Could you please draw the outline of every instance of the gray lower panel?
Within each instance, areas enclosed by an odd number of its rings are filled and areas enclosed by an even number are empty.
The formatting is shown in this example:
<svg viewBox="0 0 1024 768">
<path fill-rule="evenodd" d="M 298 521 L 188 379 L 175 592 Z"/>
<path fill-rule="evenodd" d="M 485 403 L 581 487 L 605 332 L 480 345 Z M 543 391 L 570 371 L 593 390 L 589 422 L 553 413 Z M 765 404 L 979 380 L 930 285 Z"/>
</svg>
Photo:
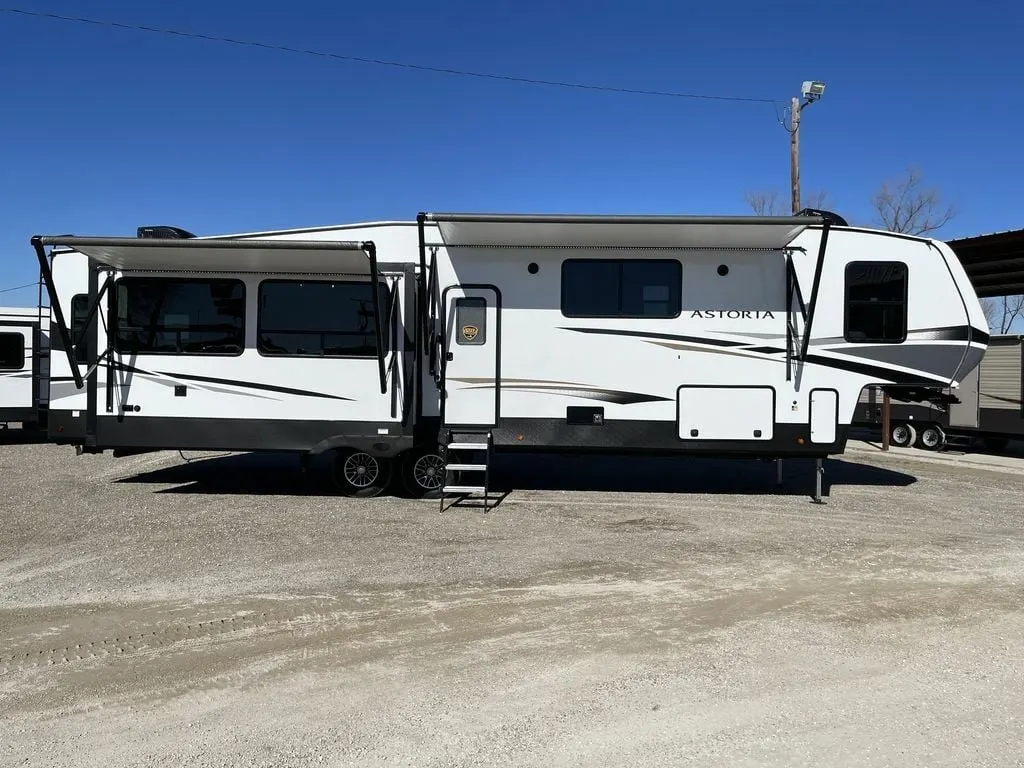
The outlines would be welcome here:
<svg viewBox="0 0 1024 768">
<path fill-rule="evenodd" d="M 20 422 L 25 423 L 40 421 L 40 410 L 30 407 L 24 408 L 0 408 L 0 423 L 13 422 Z"/>
<path fill-rule="evenodd" d="M 116 417 L 99 416 L 96 420 L 96 435 L 87 436 L 84 416 L 73 417 L 66 410 L 51 413 L 50 437 L 59 442 L 81 444 L 93 449 L 143 448 L 157 450 L 175 449 L 189 450 L 317 452 L 339 447 L 353 447 L 383 456 L 393 455 L 413 445 L 412 431 L 392 424 L 386 425 L 373 422 L 340 422 L 336 421 L 179 418 L 128 416 L 121 420 Z M 378 429 L 391 429 L 388 435 L 378 434 Z"/>
<path fill-rule="evenodd" d="M 591 452 L 657 454 L 680 454 L 731 457 L 820 457 L 842 453 L 846 446 L 848 427 L 838 424 L 836 442 L 829 444 L 810 444 L 809 425 L 775 423 L 771 440 L 682 440 L 678 437 L 676 421 L 607 421 L 600 425 L 572 424 L 560 419 L 504 419 L 493 431 L 494 446 L 499 449 L 515 449 Z"/>
</svg>

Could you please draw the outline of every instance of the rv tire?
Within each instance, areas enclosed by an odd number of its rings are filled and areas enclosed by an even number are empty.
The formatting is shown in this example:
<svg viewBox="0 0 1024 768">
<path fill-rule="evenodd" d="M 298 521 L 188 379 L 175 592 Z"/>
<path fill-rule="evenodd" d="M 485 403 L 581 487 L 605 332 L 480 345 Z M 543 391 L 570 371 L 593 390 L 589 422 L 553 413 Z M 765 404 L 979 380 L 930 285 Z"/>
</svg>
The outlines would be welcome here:
<svg viewBox="0 0 1024 768">
<path fill-rule="evenodd" d="M 438 448 L 417 448 L 403 454 L 399 457 L 401 464 L 401 473 L 403 485 L 411 497 L 423 499 L 436 499 L 440 498 L 447 476 L 445 468 L 445 460 Z"/>
<path fill-rule="evenodd" d="M 335 457 L 332 470 L 332 477 L 335 485 L 343 495 L 358 498 L 367 498 L 377 496 L 387 488 L 391 478 L 391 458 L 377 457 L 365 452 L 351 449 L 340 449 L 335 452 Z"/>
<path fill-rule="evenodd" d="M 917 438 L 917 434 L 913 425 L 905 422 L 901 422 L 893 425 L 891 429 L 890 438 L 891 444 L 898 447 L 908 447 L 914 444 Z"/>
<path fill-rule="evenodd" d="M 927 424 L 921 431 L 918 438 L 918 444 L 921 448 L 932 451 L 938 451 L 945 447 L 947 440 L 946 435 L 939 425 L 931 424 Z"/>
</svg>

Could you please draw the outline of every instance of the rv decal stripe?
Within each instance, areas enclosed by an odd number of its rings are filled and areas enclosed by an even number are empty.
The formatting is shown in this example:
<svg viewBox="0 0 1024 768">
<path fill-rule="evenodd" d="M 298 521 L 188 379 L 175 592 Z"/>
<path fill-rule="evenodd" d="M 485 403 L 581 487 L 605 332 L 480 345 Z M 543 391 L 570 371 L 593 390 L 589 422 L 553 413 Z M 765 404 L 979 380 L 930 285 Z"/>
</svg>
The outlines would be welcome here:
<svg viewBox="0 0 1024 768">
<path fill-rule="evenodd" d="M 622 336 L 696 343 L 727 347 L 736 347 L 743 346 L 744 342 L 699 337 L 651 332 L 592 328 L 569 328 L 563 327 L 562 329 L 576 332 L 592 334 Z"/>
<path fill-rule="evenodd" d="M 263 391 L 275 392 L 279 393 L 346 401 L 352 401 L 352 398 L 312 391 L 244 381 L 171 372 L 158 372 L 156 374 L 178 379 L 208 383 L 230 385 Z"/>
<path fill-rule="evenodd" d="M 923 373 L 911 373 L 880 366 L 876 366 L 816 355 L 807 355 L 806 362 L 830 368 L 876 377 L 900 384 L 913 384 L 925 382 L 931 382 L 948 386 L 950 380 Z"/>
<path fill-rule="evenodd" d="M 555 394 L 627 405 L 648 402 L 671 401 L 671 398 L 641 393 L 606 389 L 592 388 L 587 385 L 568 382 L 559 382 L 540 380 L 518 379 L 502 379 L 500 386 L 502 390 L 527 392 L 531 391 L 549 394 Z M 494 378 L 470 378 L 451 378 L 450 380 L 472 385 L 466 389 L 485 389 L 495 387 Z"/>
</svg>

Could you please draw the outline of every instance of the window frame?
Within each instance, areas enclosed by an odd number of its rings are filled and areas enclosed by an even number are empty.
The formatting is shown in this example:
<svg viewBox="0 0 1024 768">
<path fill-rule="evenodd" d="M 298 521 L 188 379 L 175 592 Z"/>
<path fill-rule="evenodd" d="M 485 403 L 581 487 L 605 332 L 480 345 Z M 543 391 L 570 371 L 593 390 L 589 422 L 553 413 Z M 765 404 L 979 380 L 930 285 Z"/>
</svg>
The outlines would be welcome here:
<svg viewBox="0 0 1024 768">
<path fill-rule="evenodd" d="M 70 307 L 70 319 L 69 329 L 72 346 L 72 355 L 76 363 L 80 365 L 84 364 L 88 364 L 89 360 L 90 343 L 93 341 L 92 334 L 87 334 L 81 343 L 81 358 L 79 355 L 79 350 L 75 343 L 77 336 L 76 331 L 82 331 L 81 327 L 76 328 L 75 317 L 75 303 L 79 300 L 84 300 L 86 304 L 85 310 L 87 316 L 89 307 L 89 295 L 86 293 L 80 293 L 72 296 Z"/>
<path fill-rule="evenodd" d="M 905 261 L 885 260 L 858 260 L 847 263 L 844 270 L 843 323 L 843 338 L 846 343 L 857 344 L 900 344 L 905 342 L 908 334 L 909 318 L 909 266 Z M 888 267 L 897 267 L 902 270 L 903 278 L 903 290 L 899 301 L 871 302 L 859 300 L 850 301 L 850 271 L 854 268 L 861 268 L 865 266 Z M 903 310 L 902 315 L 901 335 L 896 339 L 879 339 L 875 338 L 855 339 L 850 339 L 850 309 L 851 305 L 878 306 L 901 306 Z"/>
<path fill-rule="evenodd" d="M 382 335 L 384 342 L 380 351 L 370 355 L 340 354 L 313 354 L 269 353 L 264 351 L 261 336 L 263 315 L 262 296 L 263 286 L 268 283 L 325 283 L 351 285 L 372 285 L 374 281 L 370 280 L 334 279 L 266 278 L 259 282 L 256 288 L 256 301 L 257 307 L 255 349 L 260 356 L 268 359 L 339 360 L 377 360 L 379 355 L 386 356 L 399 347 L 397 340 L 392 338 L 396 333 L 389 327 L 397 291 L 382 280 L 377 281 L 378 290 L 383 289 L 384 293 L 380 298 L 384 299 L 380 306 Z"/>
<path fill-rule="evenodd" d="M 0 371 L 9 372 L 23 371 L 26 367 L 26 353 L 27 344 L 26 333 L 19 331 L 8 331 L 0 327 L 0 336 L 17 336 L 21 341 L 21 362 L 19 366 L 15 367 L 10 367 L 3 364 L 2 359 L 0 359 Z"/>
<path fill-rule="evenodd" d="M 561 264 L 560 275 L 560 311 L 563 317 L 583 319 L 621 319 L 666 320 L 680 318 L 683 310 L 682 303 L 683 264 L 679 259 L 663 258 L 625 259 L 621 258 L 576 258 L 564 259 Z M 567 287 L 566 274 L 566 264 L 596 264 L 617 264 L 619 268 L 618 285 L 618 298 L 620 307 L 622 303 L 623 269 L 626 264 L 674 264 L 677 271 L 678 307 L 673 314 L 644 315 L 638 314 L 585 314 L 567 313 L 565 308 Z"/>
<path fill-rule="evenodd" d="M 248 287 L 243 279 L 235 277 L 178 277 L 165 275 L 157 276 L 130 275 L 117 278 L 110 293 L 115 324 L 113 331 L 113 349 L 117 354 L 127 355 L 174 357 L 239 357 L 245 352 L 246 344 L 248 306 L 247 301 Z M 120 344 L 120 309 L 119 286 L 125 281 L 157 281 L 187 283 L 204 283 L 223 282 L 241 285 L 242 290 L 241 335 L 242 342 L 240 350 L 236 352 L 199 352 L 140 350 L 123 349 Z"/>
<path fill-rule="evenodd" d="M 490 306 L 486 298 L 481 296 L 464 296 L 455 298 L 455 305 L 456 344 L 460 346 L 477 347 L 486 346 L 488 342 L 488 325 L 487 316 Z M 483 319 L 482 326 L 472 341 L 465 341 L 461 330 L 463 324 L 459 317 L 460 306 L 472 306 L 483 310 L 482 315 Z"/>
</svg>

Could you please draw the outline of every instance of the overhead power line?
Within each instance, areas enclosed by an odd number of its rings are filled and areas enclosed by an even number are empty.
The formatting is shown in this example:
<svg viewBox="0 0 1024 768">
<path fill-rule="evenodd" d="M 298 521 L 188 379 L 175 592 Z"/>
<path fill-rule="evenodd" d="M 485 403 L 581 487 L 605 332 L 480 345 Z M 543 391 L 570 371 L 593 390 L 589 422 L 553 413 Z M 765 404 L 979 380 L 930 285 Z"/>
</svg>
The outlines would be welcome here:
<svg viewBox="0 0 1024 768">
<path fill-rule="evenodd" d="M 300 48 L 286 45 L 212 35 L 158 27 L 14 8 L 0 8 L 0 11 L 25 16 L 152 33 L 310 56 L 426 72 L 545 86 L 648 96 L 738 102 L 777 104 L 777 99 L 677 92 L 533 78 L 441 67 L 345 54 L 328 51 Z"/>
<path fill-rule="evenodd" d="M 4 293 L 16 291 L 39 286 L 37 282 L 29 284 L 4 289 L 0 289 L 0 293 Z"/>
</svg>

